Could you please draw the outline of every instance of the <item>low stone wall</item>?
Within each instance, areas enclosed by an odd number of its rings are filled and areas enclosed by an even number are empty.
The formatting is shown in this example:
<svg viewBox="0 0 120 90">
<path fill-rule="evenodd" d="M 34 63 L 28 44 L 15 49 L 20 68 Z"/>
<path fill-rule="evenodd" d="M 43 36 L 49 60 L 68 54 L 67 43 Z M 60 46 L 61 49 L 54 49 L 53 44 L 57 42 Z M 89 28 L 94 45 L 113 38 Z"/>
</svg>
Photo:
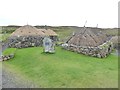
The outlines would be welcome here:
<svg viewBox="0 0 120 90">
<path fill-rule="evenodd" d="M 22 36 L 18 37 L 10 37 L 8 40 L 8 47 L 15 48 L 22 48 L 33 47 L 42 46 L 43 45 L 43 41 L 44 37 L 38 36 Z M 49 38 L 53 39 L 52 40 L 56 42 L 58 39 L 58 37 L 56 36 L 54 36 Z"/>
<path fill-rule="evenodd" d="M 91 56 L 102 58 L 108 56 L 111 52 L 113 48 L 113 46 L 111 42 L 109 41 L 101 45 L 96 47 L 84 46 L 79 46 L 73 45 L 63 44 L 62 46 L 64 49 L 79 53 L 80 53 Z"/>
<path fill-rule="evenodd" d="M 14 54 L 9 54 L 11 55 L 5 55 L 1 56 L 1 60 L 0 61 L 6 61 L 11 59 L 14 58 Z"/>
<path fill-rule="evenodd" d="M 35 47 L 40 46 L 42 46 L 43 42 L 43 37 L 39 36 L 21 36 L 19 37 L 13 37 L 9 38 L 9 41 L 8 46 L 14 48 L 23 48 L 32 47 L 37 46 Z"/>
</svg>

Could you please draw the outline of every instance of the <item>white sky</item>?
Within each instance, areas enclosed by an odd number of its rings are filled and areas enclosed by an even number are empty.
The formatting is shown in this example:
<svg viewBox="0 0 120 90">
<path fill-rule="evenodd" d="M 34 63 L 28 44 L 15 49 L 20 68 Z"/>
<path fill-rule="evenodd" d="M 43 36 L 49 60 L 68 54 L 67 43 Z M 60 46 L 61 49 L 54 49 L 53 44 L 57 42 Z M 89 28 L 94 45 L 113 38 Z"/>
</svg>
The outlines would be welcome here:
<svg viewBox="0 0 120 90">
<path fill-rule="evenodd" d="M 106 28 L 110 28 L 118 27 L 118 1 L 120 0 L 0 0 L 0 26 L 5 25 L 26 25 L 27 23 L 31 25 L 42 25 L 61 26 L 84 26 L 85 21 L 87 20 L 87 22 L 86 26 L 89 27 L 96 27 L 97 23 L 98 25 L 98 27 Z"/>
</svg>

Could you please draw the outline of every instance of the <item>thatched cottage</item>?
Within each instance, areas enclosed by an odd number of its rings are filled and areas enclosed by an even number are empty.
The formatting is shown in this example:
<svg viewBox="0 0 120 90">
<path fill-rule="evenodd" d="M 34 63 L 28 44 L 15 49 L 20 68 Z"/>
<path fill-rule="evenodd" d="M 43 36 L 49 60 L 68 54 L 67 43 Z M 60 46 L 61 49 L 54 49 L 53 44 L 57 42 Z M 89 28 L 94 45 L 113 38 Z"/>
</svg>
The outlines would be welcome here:
<svg viewBox="0 0 120 90">
<path fill-rule="evenodd" d="M 50 37 L 50 39 L 54 40 L 52 41 L 57 41 L 58 40 L 58 36 L 53 30 L 49 29 L 38 29 L 38 30 L 43 32 L 45 35 Z"/>
<path fill-rule="evenodd" d="M 9 47 L 23 48 L 27 47 L 36 46 L 42 46 L 42 41 L 45 35 L 42 31 L 40 31 L 36 28 L 30 25 L 26 25 L 24 26 L 23 26 L 19 28 L 14 32 L 12 33 L 9 39 Z"/>
<path fill-rule="evenodd" d="M 88 28 L 84 27 L 84 28 L 81 29 L 83 30 L 79 30 L 81 31 L 77 33 L 72 36 L 66 43 L 62 45 L 64 49 L 65 49 L 79 53 L 81 53 L 87 55 L 98 57 L 100 58 L 105 57 L 111 52 L 113 47 L 112 42 L 110 42 L 110 38 L 109 38 L 103 33 L 99 30 L 97 30 L 99 28 L 96 28 L 96 30 L 95 29 L 93 30 L 92 28 Z"/>
<path fill-rule="evenodd" d="M 37 28 L 30 25 L 27 25 L 23 26 L 19 28 L 14 32 L 12 33 L 9 39 L 9 47 L 23 48 L 27 47 L 36 46 L 42 46 L 43 42 L 44 41 L 42 41 L 45 36 L 49 36 L 53 41 L 57 41 L 58 37 L 57 39 L 57 35 L 53 30 L 49 29 L 37 29 Z"/>
</svg>

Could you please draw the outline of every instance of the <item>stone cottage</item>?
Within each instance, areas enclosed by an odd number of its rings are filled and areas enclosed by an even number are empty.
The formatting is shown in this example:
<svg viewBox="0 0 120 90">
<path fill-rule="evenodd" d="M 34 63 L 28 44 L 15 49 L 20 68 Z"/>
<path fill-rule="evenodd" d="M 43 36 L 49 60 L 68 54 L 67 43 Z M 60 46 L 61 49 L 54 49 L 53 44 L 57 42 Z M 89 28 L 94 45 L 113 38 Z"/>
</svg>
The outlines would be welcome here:
<svg viewBox="0 0 120 90">
<path fill-rule="evenodd" d="M 34 46 L 42 46 L 42 41 L 45 35 L 43 32 L 34 27 L 30 25 L 27 25 L 23 26 L 19 28 L 14 32 L 12 33 L 9 39 L 9 43 L 8 46 L 11 47 L 20 48 L 24 48 Z"/>
<path fill-rule="evenodd" d="M 62 45 L 64 49 L 65 49 L 79 53 L 81 53 L 87 55 L 101 58 L 105 57 L 111 53 L 113 46 L 111 41 L 109 40 L 112 38 L 107 37 L 106 34 L 102 33 L 100 30 L 96 30 L 98 29 L 97 27 L 95 31 L 95 28 L 94 30 L 91 28 L 83 27 L 85 28 L 81 28 L 83 29 L 73 35 L 66 43 Z"/>
</svg>

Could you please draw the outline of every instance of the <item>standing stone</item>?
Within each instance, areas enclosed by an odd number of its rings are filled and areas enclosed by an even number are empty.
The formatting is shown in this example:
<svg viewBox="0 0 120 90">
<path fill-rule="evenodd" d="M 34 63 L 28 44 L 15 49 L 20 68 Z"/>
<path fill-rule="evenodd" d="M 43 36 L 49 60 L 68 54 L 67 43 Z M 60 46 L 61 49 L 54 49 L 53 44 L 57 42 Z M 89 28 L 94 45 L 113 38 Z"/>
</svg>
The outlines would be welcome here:
<svg viewBox="0 0 120 90">
<path fill-rule="evenodd" d="M 50 38 L 46 37 L 43 39 L 43 42 L 44 52 L 54 53 L 55 51 L 54 45 L 55 47 L 55 45 Z"/>
</svg>

